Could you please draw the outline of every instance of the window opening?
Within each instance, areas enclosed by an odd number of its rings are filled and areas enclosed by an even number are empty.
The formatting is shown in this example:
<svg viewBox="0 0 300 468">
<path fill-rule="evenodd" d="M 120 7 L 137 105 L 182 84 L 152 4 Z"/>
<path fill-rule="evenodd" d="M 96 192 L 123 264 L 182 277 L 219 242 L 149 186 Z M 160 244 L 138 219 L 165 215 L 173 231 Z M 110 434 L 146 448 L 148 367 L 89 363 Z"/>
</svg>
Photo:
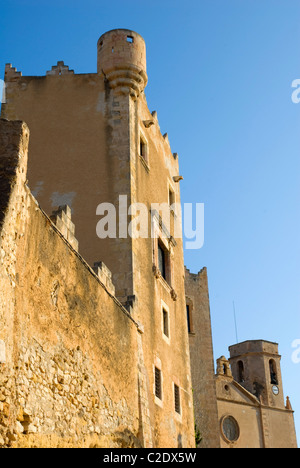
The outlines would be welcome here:
<svg viewBox="0 0 300 468">
<path fill-rule="evenodd" d="M 147 146 L 144 140 L 140 137 L 140 156 L 143 157 L 146 162 L 147 160 Z"/>
<path fill-rule="evenodd" d="M 164 308 L 163 310 L 163 331 L 164 335 L 168 337 L 169 339 L 169 322 L 168 313 Z"/>
<path fill-rule="evenodd" d="M 278 385 L 278 381 L 276 369 L 276 365 L 274 360 L 270 360 L 269 363 L 270 370 L 270 374 L 271 384 Z"/>
<path fill-rule="evenodd" d="M 238 378 L 240 383 L 241 381 L 241 383 L 245 381 L 244 370 L 244 365 L 242 361 L 238 361 Z"/>
<path fill-rule="evenodd" d="M 175 195 L 174 191 L 170 188 L 169 189 L 169 206 L 172 207 L 172 206 L 175 202 Z"/>
<path fill-rule="evenodd" d="M 161 274 L 164 279 L 166 280 L 166 262 L 165 264 L 166 259 L 166 255 L 164 250 L 160 243 L 158 243 L 158 266 Z"/>
<path fill-rule="evenodd" d="M 156 366 L 155 369 L 155 396 L 159 399 L 161 400 L 162 398 L 162 393 L 161 376 L 161 371 Z"/>
<path fill-rule="evenodd" d="M 188 329 L 188 333 L 191 333 L 191 322 L 190 311 L 190 307 L 187 303 L 186 307 L 187 319 Z"/>
<path fill-rule="evenodd" d="M 179 415 L 181 412 L 180 395 L 180 391 L 179 387 L 175 384 L 174 385 L 174 398 L 175 410 Z"/>
</svg>

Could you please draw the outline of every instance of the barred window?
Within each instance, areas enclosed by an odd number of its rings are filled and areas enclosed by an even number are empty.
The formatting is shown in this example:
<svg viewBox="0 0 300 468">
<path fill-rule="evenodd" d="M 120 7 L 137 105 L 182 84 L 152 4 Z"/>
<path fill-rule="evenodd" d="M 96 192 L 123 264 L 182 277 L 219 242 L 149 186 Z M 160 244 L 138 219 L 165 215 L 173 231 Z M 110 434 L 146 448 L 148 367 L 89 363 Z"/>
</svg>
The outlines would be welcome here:
<svg viewBox="0 0 300 468">
<path fill-rule="evenodd" d="M 161 375 L 161 370 L 156 367 L 155 368 L 155 395 L 158 399 L 162 400 L 162 392 Z"/>
<path fill-rule="evenodd" d="M 175 384 L 174 385 L 174 399 L 175 411 L 179 414 L 181 414 L 181 410 L 180 395 L 180 391 L 179 387 Z"/>
</svg>

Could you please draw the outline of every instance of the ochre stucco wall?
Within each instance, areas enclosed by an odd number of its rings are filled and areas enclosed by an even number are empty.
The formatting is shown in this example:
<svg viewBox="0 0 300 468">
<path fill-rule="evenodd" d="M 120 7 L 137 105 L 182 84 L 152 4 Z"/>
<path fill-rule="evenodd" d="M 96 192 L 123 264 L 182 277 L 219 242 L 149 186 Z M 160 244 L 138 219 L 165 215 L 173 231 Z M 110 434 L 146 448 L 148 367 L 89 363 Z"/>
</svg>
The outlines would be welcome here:
<svg viewBox="0 0 300 468">
<path fill-rule="evenodd" d="M 139 369 L 142 362 L 139 354 L 137 325 L 117 300 L 107 292 L 97 277 L 85 262 L 70 246 L 39 207 L 26 185 L 26 147 L 17 144 L 19 138 L 23 141 L 28 139 L 28 129 L 24 124 L 1 121 L 1 164 L 7 161 L 7 152 L 20 154 L 10 166 L 10 171 L 14 168 L 16 173 L 11 189 L 9 203 L 5 205 L 5 216 L 1 231 L 0 289 L 2 298 L 0 305 L 0 337 L 6 346 L 6 362 L 1 364 L 0 389 L 1 445 L 24 446 L 141 446 L 143 441 L 139 410 Z M 1 173 L 1 183 L 8 176 Z M 2 152 L 5 145 L 6 155 Z"/>
</svg>

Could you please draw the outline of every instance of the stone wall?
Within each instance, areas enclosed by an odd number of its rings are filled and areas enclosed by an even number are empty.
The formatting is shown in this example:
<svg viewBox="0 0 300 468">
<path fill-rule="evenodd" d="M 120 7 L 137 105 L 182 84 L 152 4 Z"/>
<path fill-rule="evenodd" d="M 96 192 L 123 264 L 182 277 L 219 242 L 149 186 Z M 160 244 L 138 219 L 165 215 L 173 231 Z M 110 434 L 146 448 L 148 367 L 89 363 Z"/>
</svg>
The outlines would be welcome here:
<svg viewBox="0 0 300 468">
<path fill-rule="evenodd" d="M 24 340 L 20 346 L 16 367 L 0 374 L 0 407 L 1 415 L 0 426 L 1 430 L 0 445 L 14 445 L 23 447 L 38 446 L 52 446 L 65 447 L 72 446 L 91 447 L 140 445 L 140 441 L 127 429 L 134 426 L 134 417 L 130 413 L 125 398 L 120 400 L 117 404 L 110 398 L 109 393 L 104 384 L 100 371 L 95 372 L 91 361 L 81 350 L 79 346 L 74 349 L 68 349 L 59 344 L 51 353 L 44 350 L 34 337 L 28 343 Z"/>
<path fill-rule="evenodd" d="M 57 228 L 40 208 L 26 185 L 26 171 L 28 132 L 27 126 L 20 122 L 0 121 L 0 167 L 7 166 L 7 158 L 14 162 L 6 172 L 1 174 L 1 182 L 13 175 L 9 195 L 1 205 L 1 211 L 4 215 L 0 235 L 0 339 L 5 349 L 0 367 L 0 446 L 25 447 L 138 447 L 144 445 L 144 435 L 151 444 L 151 429 L 142 427 L 147 409 L 148 388 L 143 378 L 143 336 L 139 332 L 138 325 L 101 281 L 99 277 L 72 247 Z"/>
<path fill-rule="evenodd" d="M 121 384 L 129 379 L 124 374 L 127 365 L 133 370 L 139 362 L 138 384 L 132 379 L 128 389 L 139 388 L 140 404 L 136 406 L 142 415 L 139 420 L 141 439 L 145 445 L 160 447 L 194 447 L 194 424 L 188 337 L 186 322 L 182 234 L 175 236 L 175 225 L 181 224 L 180 210 L 170 208 L 170 190 L 176 203 L 180 204 L 180 173 L 177 153 L 173 153 L 167 134 L 161 131 L 156 112 L 150 112 L 143 89 L 147 83 L 145 45 L 143 39 L 133 31 L 117 30 L 106 34 L 100 38 L 98 45 L 98 73 L 78 74 L 70 72 L 65 64 L 59 62 L 47 76 L 21 76 L 9 65 L 6 69 L 6 104 L 1 108 L 2 116 L 9 119 L 17 118 L 27 122 L 31 132 L 28 175 L 29 185 L 43 210 L 50 216 L 55 207 L 70 205 L 79 245 L 78 255 L 66 256 L 55 240 L 58 234 L 73 242 L 73 250 L 77 248 L 69 218 L 59 215 L 52 218 L 58 228 L 52 238 L 53 226 L 44 215 L 44 222 L 34 211 L 30 212 L 27 232 L 31 239 L 19 255 L 19 262 L 32 268 L 20 274 L 20 292 L 25 291 L 19 303 L 30 309 L 30 319 L 38 312 L 39 328 L 42 324 L 58 331 L 62 325 L 60 318 L 64 319 L 79 312 L 72 333 L 76 336 L 83 328 L 82 321 L 96 310 L 111 320 L 117 312 L 111 313 L 112 301 L 106 305 L 95 287 L 96 276 L 103 283 L 108 294 L 117 298 L 136 322 L 141 322 L 144 332 L 138 336 L 143 348 L 144 363 L 139 361 L 134 340 L 130 364 L 126 358 L 118 376 Z M 145 218 L 148 222 L 148 236 L 135 237 L 128 234 L 128 224 L 137 220 L 137 213 L 127 211 L 136 202 L 147 208 Z M 151 203 L 165 204 L 170 218 L 169 238 L 165 238 L 161 220 L 157 217 L 155 227 L 159 238 L 151 238 Z M 116 237 L 99 238 L 99 225 L 105 220 L 102 203 L 111 203 L 116 209 Z M 112 337 L 110 349 L 118 351 L 125 338 L 109 331 L 113 325 L 109 322 L 106 329 L 102 328 L 105 343 Z M 166 254 L 167 279 L 163 278 L 158 269 L 158 246 L 162 241 Z M 157 400 L 155 393 L 155 363 L 160 366 L 163 381 L 162 398 Z M 167 339 L 162 326 L 162 317 L 167 308 L 169 323 L 169 335 Z M 89 338 L 96 332 L 93 319 L 86 325 L 85 334 Z M 175 408 L 174 388 L 180 388 L 180 414 Z M 116 376 L 119 356 L 112 355 L 109 361 Z M 57 316 L 57 323 L 53 318 L 45 306 L 49 301 Z M 74 343 L 71 339 L 66 349 L 74 349 Z M 103 262 L 112 273 L 107 275 Z M 33 310 L 29 299 L 37 304 Z M 126 212 L 119 213 L 120 204 Z M 36 278 L 31 282 L 25 275 Z M 99 343 L 104 339 L 99 332 Z M 80 256 L 94 269 L 90 269 Z M 112 376 L 106 375 L 109 383 Z M 65 330 L 71 326 L 66 322 Z M 37 249 L 36 238 L 40 243 Z"/>
</svg>

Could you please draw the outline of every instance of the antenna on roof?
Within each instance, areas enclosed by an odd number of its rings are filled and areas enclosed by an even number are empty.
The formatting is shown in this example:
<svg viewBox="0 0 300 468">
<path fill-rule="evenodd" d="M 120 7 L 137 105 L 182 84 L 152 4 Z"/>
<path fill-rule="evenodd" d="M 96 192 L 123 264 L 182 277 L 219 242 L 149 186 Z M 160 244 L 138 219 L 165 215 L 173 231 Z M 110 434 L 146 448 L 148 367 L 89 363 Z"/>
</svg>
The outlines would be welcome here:
<svg viewBox="0 0 300 468">
<path fill-rule="evenodd" d="M 236 317 L 235 304 L 233 300 L 233 306 L 234 318 L 235 326 L 236 340 L 237 344 L 239 342 L 238 338 L 237 323 Z"/>
</svg>

